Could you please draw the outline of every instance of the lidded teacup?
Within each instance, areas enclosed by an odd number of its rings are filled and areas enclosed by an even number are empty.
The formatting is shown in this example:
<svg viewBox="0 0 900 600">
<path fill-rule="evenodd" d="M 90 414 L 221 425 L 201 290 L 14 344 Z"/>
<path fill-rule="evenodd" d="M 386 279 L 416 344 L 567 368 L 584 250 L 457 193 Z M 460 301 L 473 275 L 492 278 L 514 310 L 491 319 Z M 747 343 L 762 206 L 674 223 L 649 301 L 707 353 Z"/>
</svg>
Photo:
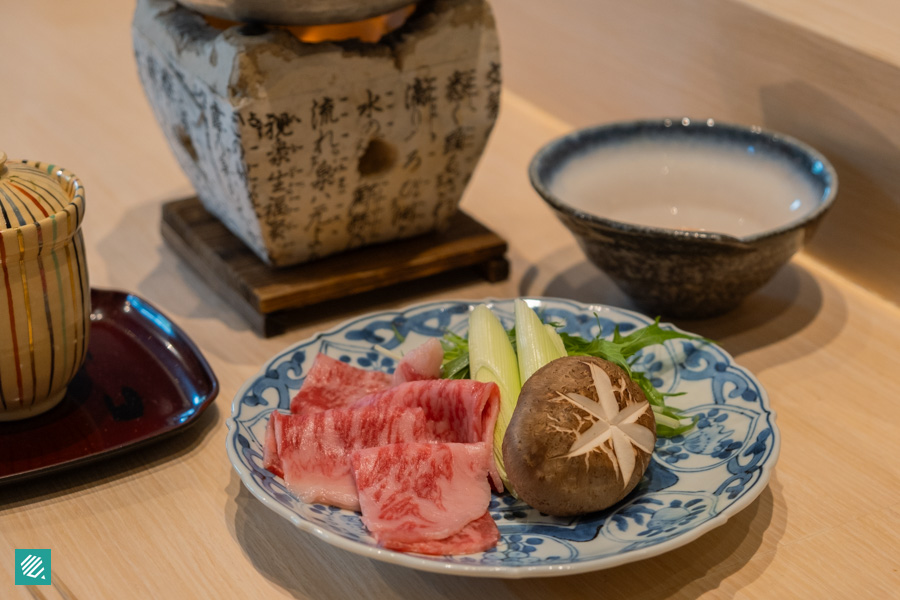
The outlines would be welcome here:
<svg viewBox="0 0 900 600">
<path fill-rule="evenodd" d="M 55 165 L 41 162 L 7 160 L 7 155 L 0 151 L 0 277 L 4 290 L 0 295 L 0 421 L 20 420 L 46 412 L 55 406 L 65 397 L 67 386 L 83 363 L 87 352 L 91 305 L 85 250 L 81 228 L 85 207 L 83 186 L 73 173 Z"/>
</svg>

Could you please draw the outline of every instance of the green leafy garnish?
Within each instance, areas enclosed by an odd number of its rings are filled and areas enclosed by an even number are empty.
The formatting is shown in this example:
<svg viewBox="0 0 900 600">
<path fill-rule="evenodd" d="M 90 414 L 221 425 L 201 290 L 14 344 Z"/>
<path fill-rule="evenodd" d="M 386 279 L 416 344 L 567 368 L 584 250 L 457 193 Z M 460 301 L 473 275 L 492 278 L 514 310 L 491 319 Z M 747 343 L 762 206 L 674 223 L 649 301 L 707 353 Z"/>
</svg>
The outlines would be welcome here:
<svg viewBox="0 0 900 600">
<path fill-rule="evenodd" d="M 616 325 L 612 341 L 599 337 L 590 340 L 562 332 L 558 332 L 568 356 L 595 356 L 612 362 L 625 370 L 634 381 L 641 387 L 654 411 L 657 423 L 656 430 L 659 437 L 672 437 L 683 434 L 694 427 L 697 419 L 684 416 L 682 411 L 666 404 L 666 398 L 681 395 L 660 392 L 645 373 L 631 369 L 636 355 L 642 349 L 674 339 L 684 339 L 707 342 L 706 338 L 661 328 L 658 317 L 653 323 L 623 336 Z M 469 364 L 468 339 L 448 331 L 442 340 L 444 351 L 444 362 L 442 366 L 442 376 L 447 378 L 469 379 Z M 514 349 L 516 336 L 514 330 L 507 332 Z"/>
<path fill-rule="evenodd" d="M 660 320 L 658 316 L 653 323 L 637 330 L 626 336 L 621 335 L 617 324 L 611 341 L 599 337 L 589 340 L 564 333 L 560 334 L 569 355 L 587 355 L 602 358 L 618 365 L 641 387 L 657 418 L 657 435 L 661 437 L 673 437 L 689 430 L 695 425 L 697 419 L 685 418 L 679 410 L 666 404 L 665 398 L 680 395 L 660 392 L 644 372 L 632 370 L 632 366 L 635 355 L 644 348 L 660 344 L 673 339 L 707 340 L 694 335 L 663 329 L 659 324 Z"/>
<path fill-rule="evenodd" d="M 441 340 L 441 342 L 444 352 L 444 357 L 441 368 L 441 377 L 447 379 L 469 379 L 469 354 L 468 339 L 452 332 L 447 331 Z"/>
<path fill-rule="evenodd" d="M 659 325 L 659 317 L 653 323 L 641 328 L 626 336 L 622 336 L 617 325 L 614 331 L 613 340 L 608 340 L 598 337 L 590 340 L 564 333 L 560 333 L 564 343 L 568 355 L 586 355 L 600 357 L 616 364 L 630 373 L 630 360 L 637 352 L 646 347 L 661 344 L 670 339 L 698 339 L 697 336 L 663 329 Z"/>
</svg>

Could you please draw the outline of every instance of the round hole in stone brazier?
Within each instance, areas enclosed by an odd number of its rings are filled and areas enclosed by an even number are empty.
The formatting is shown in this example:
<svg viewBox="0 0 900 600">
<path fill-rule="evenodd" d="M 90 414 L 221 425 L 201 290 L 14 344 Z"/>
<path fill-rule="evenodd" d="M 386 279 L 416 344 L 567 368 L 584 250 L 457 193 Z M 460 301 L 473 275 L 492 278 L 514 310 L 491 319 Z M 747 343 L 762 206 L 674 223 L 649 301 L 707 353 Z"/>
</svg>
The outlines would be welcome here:
<svg viewBox="0 0 900 600">
<path fill-rule="evenodd" d="M 397 151 L 392 145 L 381 139 L 376 138 L 370 141 L 364 152 L 360 158 L 358 164 L 358 172 L 362 175 L 375 175 L 385 173 L 391 169 L 396 162 L 397 156 Z"/>
</svg>

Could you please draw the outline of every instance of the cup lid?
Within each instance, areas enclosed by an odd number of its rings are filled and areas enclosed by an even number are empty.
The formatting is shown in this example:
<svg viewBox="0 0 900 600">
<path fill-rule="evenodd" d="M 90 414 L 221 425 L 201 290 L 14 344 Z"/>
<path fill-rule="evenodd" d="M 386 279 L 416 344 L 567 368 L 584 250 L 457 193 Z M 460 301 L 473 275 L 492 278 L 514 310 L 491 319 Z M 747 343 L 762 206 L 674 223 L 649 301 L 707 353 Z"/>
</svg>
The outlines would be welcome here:
<svg viewBox="0 0 900 600">
<path fill-rule="evenodd" d="M 53 247 L 71 238 L 80 227 L 84 213 L 84 190 L 79 180 L 70 172 L 55 165 L 41 162 L 9 160 L 5 152 L 0 151 L 0 243 L 4 256 L 0 256 L 0 262 L 4 262 L 14 254 L 21 258 L 32 246 L 40 254 L 44 247 Z"/>
<path fill-rule="evenodd" d="M 0 233 L 57 218 L 64 217 L 73 231 L 80 225 L 84 212 L 84 190 L 78 179 L 71 173 L 53 164 L 38 162 L 9 160 L 5 152 L 0 151 Z"/>
</svg>

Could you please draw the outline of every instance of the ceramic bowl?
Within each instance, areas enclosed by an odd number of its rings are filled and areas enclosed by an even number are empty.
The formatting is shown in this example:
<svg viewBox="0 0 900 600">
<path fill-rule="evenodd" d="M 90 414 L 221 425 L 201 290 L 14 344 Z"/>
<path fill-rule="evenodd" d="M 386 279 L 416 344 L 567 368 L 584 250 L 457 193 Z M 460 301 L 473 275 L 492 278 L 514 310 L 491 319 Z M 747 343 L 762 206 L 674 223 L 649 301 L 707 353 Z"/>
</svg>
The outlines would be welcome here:
<svg viewBox="0 0 900 600">
<path fill-rule="evenodd" d="M 575 237 L 590 260 L 604 271 L 643 311 L 672 318 L 703 318 L 719 315 L 736 307 L 745 297 L 765 284 L 809 239 L 835 199 L 838 183 L 836 172 L 823 155 L 796 139 L 760 128 L 685 119 L 666 119 L 615 123 L 583 129 L 550 142 L 534 156 L 528 172 L 533 186 Z"/>
</svg>

